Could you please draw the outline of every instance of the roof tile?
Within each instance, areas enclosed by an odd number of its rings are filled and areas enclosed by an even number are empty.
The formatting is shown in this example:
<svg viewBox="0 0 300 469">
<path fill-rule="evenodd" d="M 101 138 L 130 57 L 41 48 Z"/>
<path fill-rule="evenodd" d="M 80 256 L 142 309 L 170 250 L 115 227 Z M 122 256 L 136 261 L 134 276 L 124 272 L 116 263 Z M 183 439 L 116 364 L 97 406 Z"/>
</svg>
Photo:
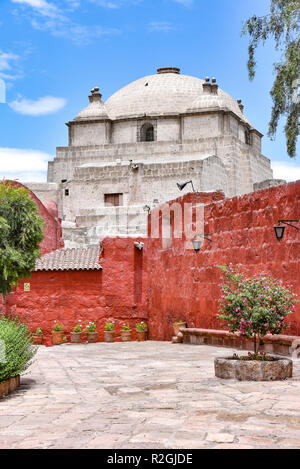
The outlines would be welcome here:
<svg viewBox="0 0 300 469">
<path fill-rule="evenodd" d="M 73 271 L 88 270 L 101 270 L 102 268 L 99 262 L 100 252 L 99 246 L 93 246 L 84 249 L 82 248 L 76 248 L 60 250 L 57 250 L 43 256 L 36 261 L 35 271 L 64 271 L 69 270 Z"/>
</svg>

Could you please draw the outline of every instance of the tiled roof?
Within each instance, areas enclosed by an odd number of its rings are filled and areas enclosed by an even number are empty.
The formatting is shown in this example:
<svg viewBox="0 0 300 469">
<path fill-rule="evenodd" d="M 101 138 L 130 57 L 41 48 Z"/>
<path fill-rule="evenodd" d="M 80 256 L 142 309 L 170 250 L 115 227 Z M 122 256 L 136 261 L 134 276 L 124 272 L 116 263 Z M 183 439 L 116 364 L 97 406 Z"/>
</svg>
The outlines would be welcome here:
<svg viewBox="0 0 300 469">
<path fill-rule="evenodd" d="M 94 246 L 87 248 L 75 248 L 71 249 L 57 250 L 43 256 L 36 261 L 35 271 L 63 271 L 70 270 L 74 271 L 87 270 L 101 270 L 102 268 L 99 262 L 100 250 L 99 246 Z"/>
</svg>

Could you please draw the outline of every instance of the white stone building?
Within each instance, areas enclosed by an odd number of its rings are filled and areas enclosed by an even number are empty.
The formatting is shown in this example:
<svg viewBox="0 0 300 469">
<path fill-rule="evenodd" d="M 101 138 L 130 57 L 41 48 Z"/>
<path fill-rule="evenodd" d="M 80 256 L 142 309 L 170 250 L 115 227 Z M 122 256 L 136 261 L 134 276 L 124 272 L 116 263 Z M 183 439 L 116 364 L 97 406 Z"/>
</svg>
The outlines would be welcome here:
<svg viewBox="0 0 300 469">
<path fill-rule="evenodd" d="M 253 191 L 253 185 L 273 177 L 269 159 L 261 154 L 261 134 L 244 116 L 241 101 L 236 101 L 220 88 L 214 79 L 201 79 L 180 74 L 180 70 L 176 68 L 158 69 L 157 74 L 143 77 L 119 90 L 104 103 L 98 88 L 92 89 L 89 105 L 67 124 L 69 132 L 69 143 L 67 147 L 58 147 L 54 161 L 49 162 L 47 184 L 29 184 L 31 188 L 43 202 L 55 201 L 58 205 L 59 215 L 63 220 L 63 234 L 67 247 L 96 243 L 104 234 L 119 235 L 134 235 L 146 233 L 146 217 L 145 205 L 150 207 L 181 195 L 176 183 L 192 179 L 196 191 L 208 191 L 220 189 L 229 197 Z M 191 186 L 187 186 L 183 191 L 191 191 Z"/>
</svg>

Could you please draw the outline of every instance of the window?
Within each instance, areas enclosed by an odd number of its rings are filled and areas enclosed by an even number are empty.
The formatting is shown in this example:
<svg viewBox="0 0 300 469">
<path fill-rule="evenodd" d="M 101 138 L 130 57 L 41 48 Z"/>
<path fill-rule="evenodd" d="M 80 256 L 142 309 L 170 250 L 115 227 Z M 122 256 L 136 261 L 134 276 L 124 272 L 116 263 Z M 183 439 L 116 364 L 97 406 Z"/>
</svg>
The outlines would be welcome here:
<svg viewBox="0 0 300 469">
<path fill-rule="evenodd" d="M 118 193 L 116 194 L 105 194 L 104 196 L 104 200 L 105 206 L 122 206 L 123 204 L 123 195 L 122 193 Z"/>
<path fill-rule="evenodd" d="M 65 189 L 65 196 L 69 196 L 69 189 Z"/>
<path fill-rule="evenodd" d="M 245 132 L 245 143 L 248 145 L 252 144 L 251 143 L 251 137 L 249 129 L 246 129 Z"/>
<path fill-rule="evenodd" d="M 143 142 L 151 142 L 155 140 L 154 129 L 153 125 L 148 123 L 143 125 L 140 130 L 140 141 Z"/>
<path fill-rule="evenodd" d="M 146 131 L 146 140 L 147 142 L 152 141 L 154 141 L 154 129 L 152 125 L 151 127 L 149 127 Z"/>
</svg>

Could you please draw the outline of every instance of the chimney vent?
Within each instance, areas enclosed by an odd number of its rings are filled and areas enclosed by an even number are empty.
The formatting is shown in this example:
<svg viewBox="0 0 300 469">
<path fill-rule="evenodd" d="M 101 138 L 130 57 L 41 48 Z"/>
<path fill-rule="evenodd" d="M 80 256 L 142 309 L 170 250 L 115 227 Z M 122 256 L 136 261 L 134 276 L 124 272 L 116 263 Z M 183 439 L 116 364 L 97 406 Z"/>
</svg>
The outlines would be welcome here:
<svg viewBox="0 0 300 469">
<path fill-rule="evenodd" d="M 219 94 L 218 93 L 218 84 L 216 82 L 216 78 L 212 78 L 211 93 L 215 95 Z"/>
<path fill-rule="evenodd" d="M 242 113 L 243 113 L 244 107 L 243 103 L 242 105 L 242 100 L 240 99 L 238 99 L 237 102 Z"/>
<path fill-rule="evenodd" d="M 180 68 L 174 67 L 164 67 L 162 68 L 158 68 L 157 70 L 157 74 L 162 74 L 171 73 L 180 74 Z"/>
</svg>

